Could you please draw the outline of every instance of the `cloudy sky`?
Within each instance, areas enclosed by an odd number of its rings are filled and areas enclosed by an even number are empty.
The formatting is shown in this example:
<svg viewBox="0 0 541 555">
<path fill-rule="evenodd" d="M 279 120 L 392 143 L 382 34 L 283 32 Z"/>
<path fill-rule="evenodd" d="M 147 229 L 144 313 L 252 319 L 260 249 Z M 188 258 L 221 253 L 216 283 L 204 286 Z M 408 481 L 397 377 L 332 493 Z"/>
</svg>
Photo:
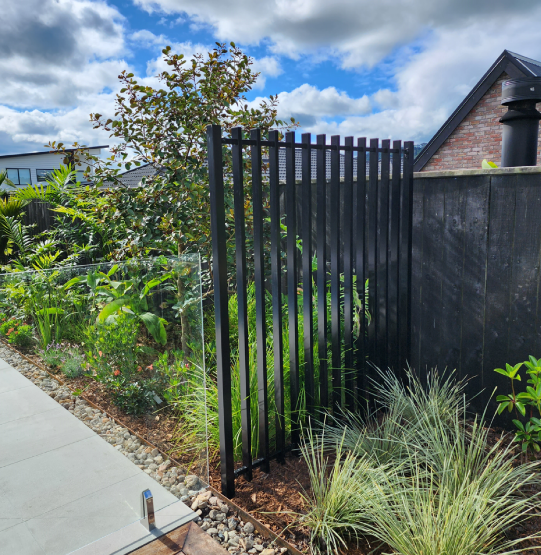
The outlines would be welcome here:
<svg viewBox="0 0 541 555">
<path fill-rule="evenodd" d="M 49 140 L 97 145 L 110 143 L 107 134 L 93 130 L 88 117 L 92 111 L 112 116 L 119 72 L 126 68 L 150 83 L 160 67 L 161 48 L 168 45 L 185 54 L 210 50 L 215 41 L 234 41 L 255 59 L 254 65 L 261 74 L 255 89 L 249 95 L 249 101 L 279 93 L 281 117 L 294 116 L 308 132 L 427 141 L 505 48 L 541 60 L 539 29 L 541 3 L 530 0 L 347 0 L 29 0 L 3 1 L 0 43 L 0 154 L 41 150 Z"/>
</svg>

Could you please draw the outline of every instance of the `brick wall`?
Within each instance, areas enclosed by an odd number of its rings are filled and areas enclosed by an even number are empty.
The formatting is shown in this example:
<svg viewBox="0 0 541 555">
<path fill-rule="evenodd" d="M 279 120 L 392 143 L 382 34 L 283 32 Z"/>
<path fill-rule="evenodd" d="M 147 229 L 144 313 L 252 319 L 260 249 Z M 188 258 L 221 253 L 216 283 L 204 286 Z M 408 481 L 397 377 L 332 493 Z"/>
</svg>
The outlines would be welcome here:
<svg viewBox="0 0 541 555">
<path fill-rule="evenodd" d="M 507 107 L 501 106 L 501 98 L 502 82 L 510 77 L 504 72 L 436 152 L 421 171 L 431 171 L 461 169 L 480 169 L 482 160 L 486 159 L 495 162 L 499 167 L 501 159 L 501 144 L 502 126 L 499 122 L 499 118 L 507 111 Z M 541 165 L 541 140 L 540 138 L 538 153 L 538 165 Z M 541 110 L 541 104 L 537 108 Z"/>
</svg>

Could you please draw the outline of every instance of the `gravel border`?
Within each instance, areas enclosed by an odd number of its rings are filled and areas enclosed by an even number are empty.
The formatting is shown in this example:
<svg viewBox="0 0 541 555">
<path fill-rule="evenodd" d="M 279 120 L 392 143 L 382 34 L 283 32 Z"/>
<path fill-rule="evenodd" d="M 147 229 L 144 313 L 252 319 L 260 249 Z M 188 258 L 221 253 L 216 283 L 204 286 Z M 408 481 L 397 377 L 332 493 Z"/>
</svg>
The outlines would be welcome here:
<svg viewBox="0 0 541 555">
<path fill-rule="evenodd" d="M 181 468 L 168 459 L 164 460 L 158 449 L 148 446 L 101 410 L 91 407 L 89 403 L 79 396 L 75 396 L 67 386 L 61 384 L 38 366 L 29 362 L 19 354 L 7 346 L 0 344 L 0 357 L 27 378 L 135 464 L 157 482 L 191 508 L 198 516 L 195 522 L 224 548 L 234 555 L 279 555 L 287 553 L 287 548 L 279 548 L 257 531 L 252 523 L 243 521 L 227 504 L 213 494 L 197 476 L 184 474 Z"/>
</svg>

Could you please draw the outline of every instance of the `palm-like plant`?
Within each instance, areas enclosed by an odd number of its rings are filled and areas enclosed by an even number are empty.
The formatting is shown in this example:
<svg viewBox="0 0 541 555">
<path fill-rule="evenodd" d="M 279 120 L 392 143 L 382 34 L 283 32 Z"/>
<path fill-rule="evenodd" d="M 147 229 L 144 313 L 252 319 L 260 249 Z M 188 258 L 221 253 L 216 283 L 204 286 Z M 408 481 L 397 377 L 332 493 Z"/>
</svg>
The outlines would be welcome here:
<svg viewBox="0 0 541 555">
<path fill-rule="evenodd" d="M 48 176 L 46 184 L 40 183 L 34 185 L 30 184 L 22 188 L 17 188 L 12 195 L 19 200 L 29 202 L 33 200 L 44 202 L 50 202 L 53 204 L 60 204 L 64 197 L 69 193 L 77 189 L 80 185 L 75 180 L 76 173 L 70 164 L 55 170 Z"/>
<path fill-rule="evenodd" d="M 29 238 L 24 229 L 19 219 L 29 201 L 22 198 L 16 198 L 13 194 L 0 199 L 0 257 L 4 257 L 12 252 L 14 245 L 23 251 L 29 246 Z M 0 173 L 0 187 L 5 185 L 13 187 L 13 183 L 8 179 L 5 171 Z"/>
</svg>

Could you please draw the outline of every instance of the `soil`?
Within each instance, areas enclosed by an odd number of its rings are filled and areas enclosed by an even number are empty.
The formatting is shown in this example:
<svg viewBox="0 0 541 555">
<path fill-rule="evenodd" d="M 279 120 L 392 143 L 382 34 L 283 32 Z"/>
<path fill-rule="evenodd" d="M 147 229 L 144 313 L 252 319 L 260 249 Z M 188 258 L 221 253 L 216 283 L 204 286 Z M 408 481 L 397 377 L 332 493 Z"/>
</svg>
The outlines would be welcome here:
<svg viewBox="0 0 541 555">
<path fill-rule="evenodd" d="M 304 499 L 310 496 L 310 483 L 308 470 L 302 458 L 292 452 L 287 454 L 283 464 L 271 460 L 269 475 L 258 468 L 253 471 L 253 478 L 250 483 L 242 476 L 236 480 L 235 503 L 303 553 L 310 553 L 310 543 L 308 530 L 298 524 L 299 518 L 307 509 Z M 182 459 L 175 445 L 174 434 L 178 421 L 173 414 L 164 410 L 156 414 L 137 416 L 126 415 L 111 403 L 104 386 L 88 378 L 67 379 L 64 375 L 58 376 L 72 388 L 84 390 L 83 396 L 97 405 L 143 438 L 182 463 Z M 526 537 L 537 532 L 541 534 L 541 507 L 538 517 L 531 518 L 516 526 L 509 532 L 508 539 Z M 356 555 L 379 554 L 386 549 L 375 549 L 377 545 L 373 544 L 350 545 L 347 550 L 347 554 Z M 220 481 L 219 460 L 210 460 L 210 484 L 217 490 L 221 489 Z M 524 555 L 541 555 L 541 549 L 527 549 L 539 543 L 527 539 L 520 547 L 525 548 Z M 489 442 L 492 446 L 506 433 L 501 428 L 492 428 L 489 437 Z M 36 355 L 26 355 L 44 366 L 43 361 Z M 512 434 L 506 435 L 512 442 Z M 541 460 L 541 453 L 536 457 Z"/>
</svg>

